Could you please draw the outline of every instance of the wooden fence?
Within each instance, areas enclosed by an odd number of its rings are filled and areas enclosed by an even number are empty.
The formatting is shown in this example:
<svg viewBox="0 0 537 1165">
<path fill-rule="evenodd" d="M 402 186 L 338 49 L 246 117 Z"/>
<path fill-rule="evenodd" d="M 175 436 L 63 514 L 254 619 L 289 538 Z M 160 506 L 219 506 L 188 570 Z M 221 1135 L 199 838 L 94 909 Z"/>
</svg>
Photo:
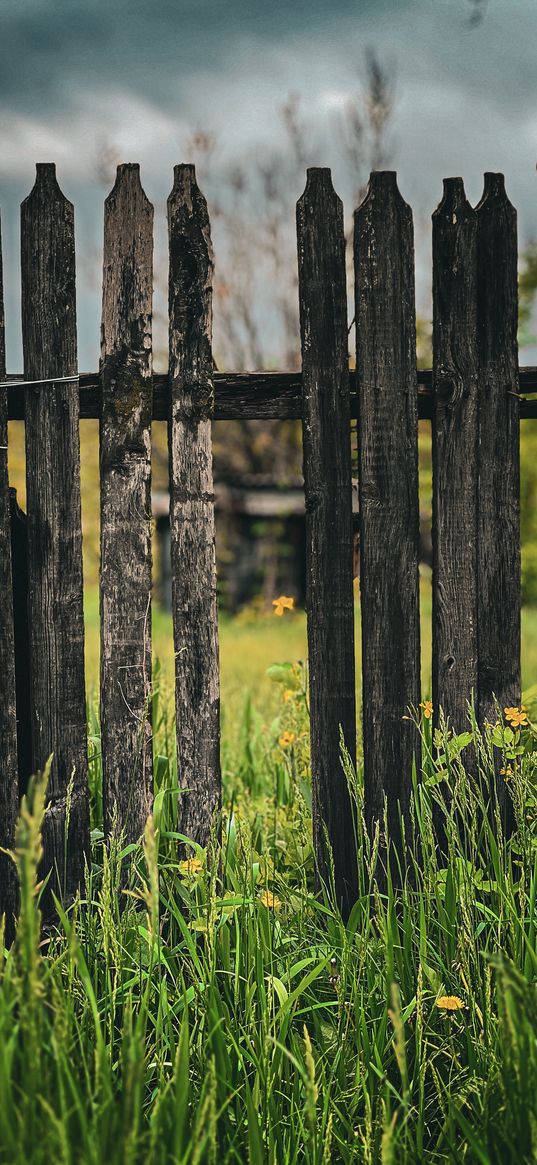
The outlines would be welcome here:
<svg viewBox="0 0 537 1165">
<path fill-rule="evenodd" d="M 152 802 L 151 693 L 151 419 L 168 419 L 177 737 L 181 830 L 205 846 L 220 803 L 218 646 L 211 435 L 211 418 L 302 418 L 308 559 L 307 598 L 314 838 L 319 877 L 327 876 L 326 835 L 332 847 L 338 900 L 347 913 L 356 893 L 353 818 L 340 758 L 340 728 L 351 756 L 355 756 L 355 702 L 350 419 L 358 417 L 365 805 L 370 828 L 381 816 L 386 795 L 390 833 L 397 841 L 400 815 L 408 810 L 413 759 L 420 766 L 420 738 L 405 712 L 420 702 L 418 417 L 433 419 L 433 701 L 460 730 L 473 697 L 480 721 L 493 714 L 494 698 L 510 706 L 520 701 L 519 417 L 537 415 L 537 403 L 519 396 L 519 386 L 537 392 L 537 371 L 517 372 L 517 222 L 500 175 L 486 174 L 484 194 L 475 211 L 465 198 L 462 179 L 449 179 L 433 219 L 434 368 L 416 372 L 413 227 L 411 210 L 398 192 L 395 173 L 373 172 L 365 199 L 355 214 L 357 368 L 349 372 L 343 209 L 327 169 L 311 169 L 296 211 L 303 374 L 214 374 L 211 344 L 213 259 L 207 208 L 190 165 L 177 166 L 169 206 L 169 374 L 152 376 L 152 209 L 141 187 L 138 165 L 122 165 L 105 205 L 101 366 L 98 374 L 77 376 L 73 207 L 60 192 L 53 165 L 38 165 L 35 187 L 21 207 L 23 377 L 0 390 L 0 846 L 11 847 L 19 798 L 29 774 L 54 754 L 45 823 L 43 871 L 52 871 L 49 889 L 74 894 L 89 850 L 80 491 L 79 418 L 100 417 L 101 535 L 101 712 L 105 829 L 124 829 L 128 841 L 139 837 Z M 7 418 L 26 420 L 27 523 L 10 507 L 7 468 Z M 17 890 L 12 863 L 1 857 L 1 910 L 16 911 Z M 0 378 L 5 378 L 3 313 L 0 317 Z M 19 563 L 13 595 L 11 553 Z"/>
</svg>

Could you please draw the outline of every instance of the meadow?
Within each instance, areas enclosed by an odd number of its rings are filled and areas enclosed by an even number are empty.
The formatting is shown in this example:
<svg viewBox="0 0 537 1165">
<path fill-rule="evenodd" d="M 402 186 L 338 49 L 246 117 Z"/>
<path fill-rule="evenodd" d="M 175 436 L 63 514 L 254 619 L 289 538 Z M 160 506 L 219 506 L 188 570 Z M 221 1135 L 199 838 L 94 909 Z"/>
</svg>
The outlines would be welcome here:
<svg viewBox="0 0 537 1165">
<path fill-rule="evenodd" d="M 307 704 L 305 616 L 300 611 L 277 618 L 249 612 L 221 623 L 224 808 L 222 840 L 205 853 L 192 847 L 189 857 L 178 857 L 177 788 L 173 743 L 171 630 L 168 616 L 154 612 L 155 665 L 153 714 L 156 793 L 154 812 L 140 846 L 103 845 L 97 708 L 98 620 L 96 593 L 89 591 L 86 604 L 92 812 L 92 861 L 78 901 L 58 907 L 58 925 L 45 936 L 40 929 L 37 871 L 46 776 L 36 780 L 23 806 L 15 847 L 22 893 L 17 937 L 0 970 L 0 1161 L 9 1165 L 90 1163 L 94 1165 L 219 1165 L 226 1162 L 278 1165 L 365 1163 L 466 1162 L 496 1165 L 537 1160 L 537 770 L 533 754 L 537 652 L 537 610 L 524 611 L 524 684 L 528 689 L 528 724 L 498 726 L 483 739 L 474 723 L 458 738 L 443 729 L 433 760 L 430 719 L 422 713 L 423 772 L 417 781 L 402 880 L 379 889 L 374 871 L 385 864 L 389 841 L 382 828 L 371 841 L 364 828 L 362 771 L 344 760 L 354 807 L 359 897 L 346 925 L 334 906 L 330 886 L 314 895 Z M 486 793 L 498 748 L 514 802 L 517 830 L 508 842 Z M 423 695 L 428 693 L 430 598 L 423 580 Z M 433 832 L 433 809 L 445 825 L 446 849 L 440 853 Z"/>
<path fill-rule="evenodd" d="M 303 611 L 288 612 L 283 619 L 274 618 L 271 612 L 261 612 L 255 605 L 246 609 L 237 617 L 220 615 L 220 652 L 223 746 L 231 762 L 238 744 L 245 708 L 265 720 L 270 712 L 276 713 L 278 694 L 266 671 L 272 664 L 282 661 L 307 660 L 306 616 Z M 155 604 L 153 608 L 153 635 L 154 657 L 158 662 L 160 687 L 165 690 L 166 698 L 172 700 L 173 668 L 173 645 L 171 617 Z M 86 669 L 89 701 L 94 704 L 98 688 L 99 654 L 99 628 L 98 587 L 92 586 L 85 591 L 86 644 Z M 422 693 L 425 699 L 431 692 L 431 591 L 430 572 L 424 567 L 421 589 Z M 525 689 L 537 680 L 537 606 L 526 606 L 522 612 L 522 680 Z M 356 650 L 357 700 L 359 705 L 361 685 L 360 627 L 358 593 L 356 589 L 355 646 Z"/>
</svg>

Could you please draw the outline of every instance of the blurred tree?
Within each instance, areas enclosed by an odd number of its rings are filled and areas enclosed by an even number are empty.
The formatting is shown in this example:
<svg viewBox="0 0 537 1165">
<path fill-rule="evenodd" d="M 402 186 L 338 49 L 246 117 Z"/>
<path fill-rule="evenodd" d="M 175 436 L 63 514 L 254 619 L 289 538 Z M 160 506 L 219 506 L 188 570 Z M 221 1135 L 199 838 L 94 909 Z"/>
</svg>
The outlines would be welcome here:
<svg viewBox="0 0 537 1165">
<path fill-rule="evenodd" d="M 537 338 L 531 331 L 531 325 L 534 305 L 537 292 L 537 241 L 533 240 L 526 245 L 521 257 L 522 263 L 519 278 L 519 345 L 524 346 L 537 344 Z"/>
<path fill-rule="evenodd" d="M 306 169 L 313 159 L 326 155 L 327 148 L 322 141 L 317 117 L 307 112 L 300 94 L 290 94 L 278 111 L 282 139 L 263 160 L 256 158 L 219 166 L 216 138 L 204 130 L 194 131 L 183 152 L 196 163 L 199 180 L 209 199 L 216 259 L 214 286 L 214 351 L 218 368 L 247 370 L 280 367 L 290 371 L 300 369 L 295 219 L 295 204 L 304 187 Z M 391 149 L 388 134 L 393 105 L 393 76 L 372 51 L 366 52 L 363 88 L 337 103 L 331 113 L 330 137 L 336 141 L 348 189 L 346 229 L 348 243 L 352 234 L 352 210 L 362 199 L 370 170 L 386 166 Z M 245 474 L 270 474 L 282 485 L 302 474 L 301 427 L 295 422 L 256 422 L 247 420 L 214 424 L 215 473 L 221 481 Z M 347 248 L 349 295 L 352 303 L 352 247 Z"/>
<path fill-rule="evenodd" d="M 531 421 L 521 424 L 521 527 L 522 549 L 522 581 L 523 601 L 530 603 L 537 603 L 537 427 Z M 534 346 L 537 342 L 537 337 L 532 326 L 537 288 L 537 241 L 533 240 L 527 244 L 522 253 L 519 277 L 519 344 L 521 348 Z"/>
<path fill-rule="evenodd" d="M 216 257 L 214 284 L 214 352 L 218 368 L 240 370 L 281 367 L 291 371 L 300 367 L 295 219 L 295 204 L 304 187 L 306 166 L 335 158 L 339 168 L 335 182 L 347 208 L 346 233 L 350 243 L 353 210 L 363 196 L 369 170 L 386 166 L 391 153 L 389 131 L 394 95 L 392 75 L 371 50 L 366 54 L 364 83 L 354 95 L 335 94 L 323 120 L 318 109 L 309 109 L 299 94 L 290 94 L 277 112 L 280 142 L 262 156 L 222 160 L 218 141 L 208 128 L 194 129 L 181 148 L 181 155 L 197 165 L 198 180 L 208 198 Z M 214 424 L 215 477 L 220 483 L 249 475 L 266 474 L 282 487 L 296 480 L 302 473 L 301 427 L 297 422 L 255 422 L 247 420 Z M 83 518 L 86 583 L 97 582 L 99 554 L 98 505 L 99 480 L 97 422 L 81 425 Z M 102 136 L 97 145 L 95 174 L 107 195 L 113 185 L 120 154 L 113 142 Z M 160 421 L 153 425 L 153 489 L 167 490 L 168 468 L 166 425 Z M 168 295 L 158 276 L 167 268 L 163 254 L 156 257 L 155 333 L 165 336 L 164 306 Z M 10 457 L 14 478 L 24 497 L 22 433 L 14 429 Z M 101 280 L 100 256 L 82 256 L 84 276 L 94 285 Z M 352 246 L 347 248 L 350 303 L 352 299 Z M 155 343 L 155 365 L 167 366 L 167 357 Z M 266 559 L 280 552 L 276 545 L 267 548 Z M 224 558 L 230 550 L 221 542 L 219 551 Z"/>
</svg>

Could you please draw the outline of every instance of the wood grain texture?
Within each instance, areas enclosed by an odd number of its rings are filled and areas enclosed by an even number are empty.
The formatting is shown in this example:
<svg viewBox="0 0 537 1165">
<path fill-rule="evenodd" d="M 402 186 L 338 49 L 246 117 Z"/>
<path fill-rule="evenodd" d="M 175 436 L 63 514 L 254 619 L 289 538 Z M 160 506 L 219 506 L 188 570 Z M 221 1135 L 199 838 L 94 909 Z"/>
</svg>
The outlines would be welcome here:
<svg viewBox="0 0 537 1165">
<path fill-rule="evenodd" d="M 333 188 L 329 169 L 308 169 L 306 189 L 297 204 L 297 236 L 303 384 L 303 443 L 306 514 L 308 662 L 309 676 L 314 845 L 318 877 L 329 882 L 325 830 L 333 853 L 336 897 L 344 915 L 348 915 L 357 895 L 355 843 L 351 802 L 340 756 L 340 728 L 353 763 L 355 758 L 354 608 L 352 578 L 352 509 L 345 247 L 342 203 Z"/>
<path fill-rule="evenodd" d="M 1 238 L 0 241 L 0 742 L 0 848 L 13 849 L 15 825 L 18 808 L 18 774 L 16 712 L 15 653 L 12 584 L 10 502 L 9 495 L 8 464 L 7 390 L 2 388 L 1 382 L 5 377 L 5 336 Z M 6 942 L 11 943 L 18 904 L 18 889 L 15 865 L 7 855 L 0 851 L 0 916 L 6 915 Z"/>
<path fill-rule="evenodd" d="M 468 726 L 467 703 L 478 695 L 477 648 L 477 485 L 478 461 L 477 242 L 477 216 L 465 197 L 462 178 L 445 179 L 443 199 L 433 216 L 433 341 L 434 363 L 433 470 L 433 698 L 436 720 L 441 707 L 456 733 Z"/>
<path fill-rule="evenodd" d="M 101 661 L 100 665 L 101 727 L 105 832 L 122 832 L 128 842 L 140 839 L 152 805 L 153 783 L 150 708 L 151 680 L 151 481 L 153 209 L 141 186 L 138 164 L 119 165 L 116 182 L 105 203 L 101 351 L 102 403 L 100 434 L 101 532 Z"/>
<path fill-rule="evenodd" d="M 26 793 L 29 780 L 33 770 L 31 728 L 31 670 L 28 613 L 28 552 L 27 517 L 17 503 L 17 491 L 11 487 L 9 491 L 11 530 L 11 556 L 13 587 L 13 619 L 14 625 L 17 728 L 18 778 L 19 799 Z"/>
<path fill-rule="evenodd" d="M 477 567 L 478 677 L 478 715 L 480 723 L 496 721 L 496 699 L 501 707 L 519 705 L 521 697 L 520 644 L 520 430 L 519 426 L 517 325 L 518 321 L 516 212 L 506 196 L 503 174 L 486 173 L 483 198 L 477 207 L 479 406 L 478 560 Z M 500 773 L 501 757 L 498 753 L 498 796 L 509 818 L 511 801 Z"/>
<path fill-rule="evenodd" d="M 214 420 L 251 419 L 300 419 L 302 415 L 302 374 L 297 372 L 255 372 L 221 373 L 215 372 L 213 378 L 215 403 Z M 99 373 L 85 373 L 80 375 L 80 419 L 100 419 L 101 387 Z M 153 374 L 153 420 L 167 420 L 169 415 L 169 379 L 167 374 Z M 420 419 L 432 419 L 432 370 L 418 370 L 418 414 Z M 22 387 L 8 388 L 8 419 L 24 419 L 24 394 Z M 521 392 L 537 393 L 537 369 L 533 367 L 520 368 L 518 384 Z M 354 369 L 349 370 L 351 419 L 358 418 L 358 403 L 359 381 Z M 527 400 L 517 394 L 518 404 L 521 419 L 537 419 L 537 400 Z"/>
<path fill-rule="evenodd" d="M 43 908 L 51 911 L 50 893 L 53 889 L 70 898 L 80 881 L 89 847 L 87 768 L 87 739 L 84 674 L 84 643 L 78 393 L 71 386 L 53 385 L 25 389 L 28 538 L 28 610 L 31 662 L 32 741 L 33 769 L 41 769 L 50 754 L 54 754 L 43 833 L 43 871 L 53 870 Z M 53 164 L 37 165 L 36 183 L 21 208 L 22 325 L 25 378 L 71 375 L 77 371 L 74 225 L 73 208 L 59 189 Z"/>
<path fill-rule="evenodd" d="M 219 695 L 219 659 L 216 585 L 215 532 L 211 426 L 214 402 L 212 344 L 212 292 L 213 254 L 206 200 L 197 186 L 194 166 L 182 165 L 174 167 L 174 185 L 168 200 L 169 249 L 169 372 L 170 378 L 169 459 L 173 626 L 174 630 L 178 772 L 182 793 L 179 812 L 181 833 L 206 847 L 221 806 Z"/>
<path fill-rule="evenodd" d="M 389 836 L 397 845 L 400 838 L 399 812 L 406 816 L 410 800 L 413 757 L 420 767 L 419 736 L 412 721 L 405 719 L 409 705 L 417 706 L 420 699 L 418 436 L 417 386 L 415 343 L 414 254 L 412 212 L 398 191 L 395 172 L 373 172 L 367 194 L 355 217 L 355 262 L 357 361 L 360 382 L 359 415 L 360 582 L 362 621 L 364 775 L 366 814 L 370 831 L 383 815 L 383 800 L 386 795 Z"/>
</svg>

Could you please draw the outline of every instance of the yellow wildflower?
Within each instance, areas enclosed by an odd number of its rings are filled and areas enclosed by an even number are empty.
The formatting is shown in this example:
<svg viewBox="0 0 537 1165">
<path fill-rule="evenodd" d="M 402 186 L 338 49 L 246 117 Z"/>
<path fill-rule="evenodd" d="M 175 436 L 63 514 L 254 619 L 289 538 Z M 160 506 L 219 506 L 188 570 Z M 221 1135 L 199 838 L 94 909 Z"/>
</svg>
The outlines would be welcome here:
<svg viewBox="0 0 537 1165">
<path fill-rule="evenodd" d="M 282 733 L 279 739 L 279 745 L 283 748 L 289 747 L 296 739 L 296 734 L 287 730 Z"/>
<path fill-rule="evenodd" d="M 431 719 L 433 712 L 433 704 L 432 700 L 421 701 L 419 706 L 423 711 L 423 715 L 425 719 Z"/>
<path fill-rule="evenodd" d="M 284 702 L 288 702 L 291 698 L 292 699 L 295 693 L 292 689 L 285 689 L 283 693 L 283 698 Z"/>
<path fill-rule="evenodd" d="M 464 1001 L 457 996 L 441 996 L 437 998 L 436 1003 L 437 1008 L 448 1011 L 455 1011 L 464 1009 L 465 1005 Z"/>
<path fill-rule="evenodd" d="M 294 606 L 294 598 L 289 596 L 281 595 L 276 599 L 271 602 L 275 609 L 273 613 L 277 616 L 283 616 L 284 610 L 293 610 Z"/>
<path fill-rule="evenodd" d="M 509 764 L 500 770 L 500 775 L 504 776 L 505 779 L 510 779 L 513 775 L 513 767 Z"/>
<path fill-rule="evenodd" d="M 259 902 L 267 908 L 276 911 L 280 910 L 281 906 L 281 900 L 271 891 L 266 889 L 259 895 Z"/>
<path fill-rule="evenodd" d="M 525 704 L 518 707 L 505 707 L 504 712 L 505 716 L 511 726 L 515 728 L 527 725 L 529 723 Z"/>
<path fill-rule="evenodd" d="M 203 861 L 198 857 L 192 857 L 179 862 L 179 870 L 182 875 L 187 876 L 194 876 L 203 869 Z"/>
</svg>

